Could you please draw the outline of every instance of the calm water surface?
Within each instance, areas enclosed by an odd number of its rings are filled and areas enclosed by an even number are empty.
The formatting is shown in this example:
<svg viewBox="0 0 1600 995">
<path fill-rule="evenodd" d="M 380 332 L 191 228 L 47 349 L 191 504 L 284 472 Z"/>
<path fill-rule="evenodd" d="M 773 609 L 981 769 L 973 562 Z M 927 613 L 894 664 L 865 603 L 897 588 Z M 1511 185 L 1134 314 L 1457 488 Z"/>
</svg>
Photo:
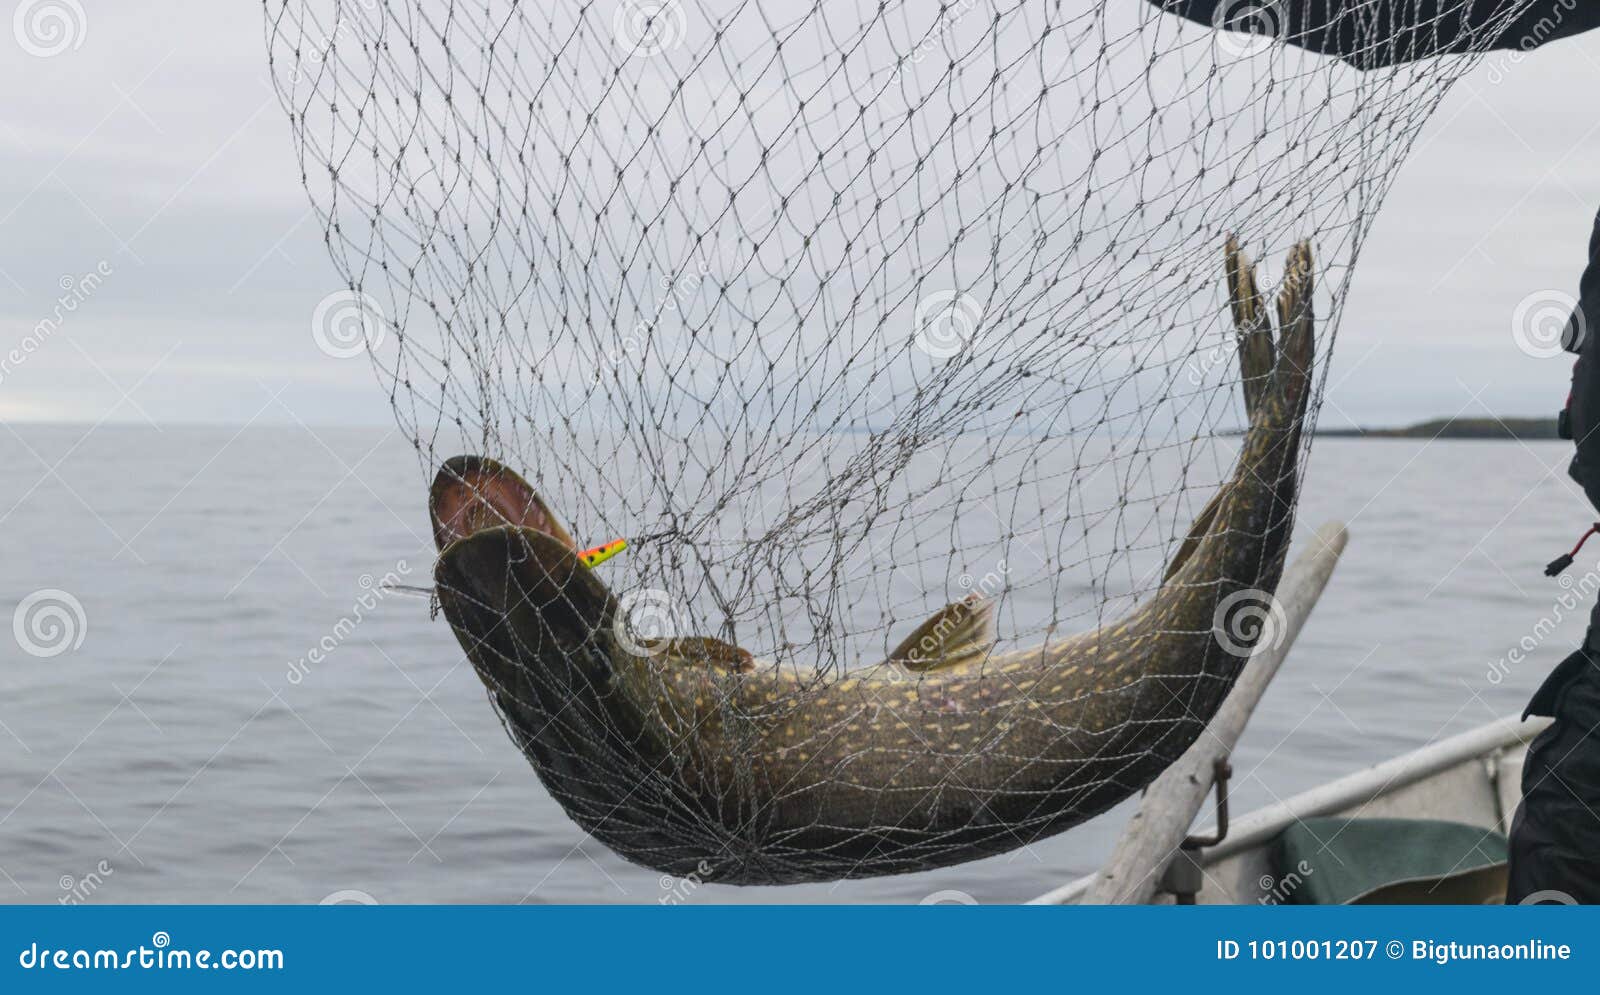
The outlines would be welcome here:
<svg viewBox="0 0 1600 995">
<path fill-rule="evenodd" d="M 90 902 L 316 902 L 338 891 L 361 891 L 382 902 L 656 902 L 668 895 L 658 875 L 626 864 L 580 833 L 545 793 L 501 729 L 445 623 L 429 621 L 426 602 L 391 594 L 369 612 L 357 604 L 384 575 L 426 584 L 431 558 L 420 472 L 407 444 L 384 430 L 62 428 L 17 427 L 0 434 L 0 508 L 6 535 L 0 573 L 6 615 L 41 588 L 68 592 L 82 607 L 81 643 L 51 657 L 27 654 L 12 637 L 0 641 L 0 900 L 54 902 L 96 886 Z M 1565 444 L 1320 440 L 1313 455 L 1300 533 L 1332 517 L 1350 522 L 1352 543 L 1326 595 L 1236 753 L 1235 809 L 1240 812 L 1518 709 L 1542 676 L 1582 635 L 1583 618 L 1566 618 L 1522 666 L 1502 661 L 1553 609 L 1562 590 L 1540 572 L 1592 518 L 1564 474 Z M 916 901 L 950 888 L 987 902 L 1019 901 L 1096 867 L 1128 815 L 1127 805 L 1083 827 L 1017 853 L 936 873 L 779 890 L 703 886 L 690 901 Z"/>
</svg>

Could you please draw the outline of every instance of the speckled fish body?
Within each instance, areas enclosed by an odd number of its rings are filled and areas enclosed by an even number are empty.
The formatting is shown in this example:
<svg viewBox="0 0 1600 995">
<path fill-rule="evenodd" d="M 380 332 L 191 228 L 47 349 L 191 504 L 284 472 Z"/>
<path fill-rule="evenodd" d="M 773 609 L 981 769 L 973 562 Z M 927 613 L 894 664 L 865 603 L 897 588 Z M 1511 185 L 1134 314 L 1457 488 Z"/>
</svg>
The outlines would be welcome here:
<svg viewBox="0 0 1600 995">
<path fill-rule="evenodd" d="M 885 662 L 838 677 L 802 676 L 709 637 L 639 642 L 619 627 L 619 603 L 547 507 L 514 473 L 486 459 L 459 457 L 442 470 L 431 502 L 441 554 L 435 574 L 441 605 L 516 744 L 577 824 L 626 858 L 661 871 L 726 883 L 765 884 L 834 880 L 929 869 L 1008 851 L 1081 823 L 1146 786 L 1199 736 L 1232 686 L 1251 648 L 1253 632 L 1218 638 L 1219 610 L 1246 598 L 1263 605 L 1279 582 L 1291 531 L 1314 351 L 1311 256 L 1305 244 L 1290 252 L 1275 336 L 1248 262 L 1230 239 L 1225 263 L 1249 419 L 1234 472 L 1209 503 L 1172 559 L 1160 589 L 1128 616 L 1095 630 L 1023 650 L 995 651 L 986 623 L 989 606 L 972 600 L 952 605 L 918 632 L 934 653 L 918 659 L 917 634 Z"/>
</svg>

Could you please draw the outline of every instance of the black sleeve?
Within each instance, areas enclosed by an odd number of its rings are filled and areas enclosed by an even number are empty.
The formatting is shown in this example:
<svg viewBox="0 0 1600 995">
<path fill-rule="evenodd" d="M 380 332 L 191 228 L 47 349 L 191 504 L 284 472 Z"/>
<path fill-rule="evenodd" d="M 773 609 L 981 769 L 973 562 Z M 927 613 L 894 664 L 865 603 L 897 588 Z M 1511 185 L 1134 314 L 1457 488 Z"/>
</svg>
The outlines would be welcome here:
<svg viewBox="0 0 1600 995">
<path fill-rule="evenodd" d="M 1573 369 L 1572 386 L 1567 412 L 1576 453 L 1569 467 L 1569 476 L 1582 487 L 1587 498 L 1600 512 L 1600 342 L 1591 341 L 1600 326 L 1600 215 L 1597 216 L 1589 247 L 1590 258 L 1579 285 L 1579 300 L 1569 321 L 1564 340 L 1578 350 L 1578 357 Z M 1585 645 L 1600 652 L 1600 602 L 1592 612 Z"/>
<path fill-rule="evenodd" d="M 1600 327 L 1600 215 L 1597 215 L 1595 226 L 1589 245 L 1589 262 L 1580 281 L 1580 294 L 1579 305 L 1572 318 L 1569 334 L 1581 349 L 1586 336 Z"/>
<path fill-rule="evenodd" d="M 1579 284 L 1579 300 L 1567 328 L 1566 341 L 1574 343 L 1579 353 L 1573 372 L 1572 389 L 1568 412 L 1576 454 L 1569 468 L 1569 474 L 1584 490 L 1591 503 L 1600 511 L 1600 345 L 1590 341 L 1600 329 L 1600 215 L 1597 215 L 1595 229 L 1590 241 L 1590 259 Z"/>
</svg>

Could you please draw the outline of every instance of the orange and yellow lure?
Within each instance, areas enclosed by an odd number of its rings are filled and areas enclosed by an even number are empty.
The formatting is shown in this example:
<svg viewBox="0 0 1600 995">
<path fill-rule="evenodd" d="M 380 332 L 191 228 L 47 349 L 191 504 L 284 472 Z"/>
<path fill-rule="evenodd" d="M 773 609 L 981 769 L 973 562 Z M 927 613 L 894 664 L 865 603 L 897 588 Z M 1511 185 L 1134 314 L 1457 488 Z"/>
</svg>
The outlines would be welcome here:
<svg viewBox="0 0 1600 995">
<path fill-rule="evenodd" d="M 597 566 L 626 549 L 628 544 L 626 539 L 619 539 L 582 551 L 579 556 L 583 563 L 590 567 Z"/>
</svg>

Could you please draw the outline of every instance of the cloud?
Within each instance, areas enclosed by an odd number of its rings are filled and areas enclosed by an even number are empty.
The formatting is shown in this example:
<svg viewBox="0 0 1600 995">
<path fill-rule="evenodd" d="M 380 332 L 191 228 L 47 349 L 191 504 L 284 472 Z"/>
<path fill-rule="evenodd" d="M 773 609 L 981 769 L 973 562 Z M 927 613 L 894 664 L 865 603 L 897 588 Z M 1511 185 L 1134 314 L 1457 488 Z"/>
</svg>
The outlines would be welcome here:
<svg viewBox="0 0 1600 995">
<path fill-rule="evenodd" d="M 13 49 L 0 58 L 0 88 L 48 99 L 13 100 L 0 130 L 0 303 L 0 353 L 19 341 L 52 310 L 62 280 L 108 260 L 117 274 L 25 368 L 8 375 L 2 416 L 17 419 L 230 421 L 249 417 L 277 391 L 272 420 L 367 423 L 387 420 L 386 400 L 364 360 L 335 360 L 315 348 L 309 324 L 319 301 L 341 287 L 300 184 L 287 122 L 270 84 L 260 10 L 248 5 L 192 2 L 145 5 L 85 1 L 81 45 L 44 58 Z M 1495 403 L 1520 412 L 1553 408 L 1565 386 L 1560 363 L 1522 366 L 1503 330 L 1513 308 L 1534 287 L 1575 286 L 1600 189 L 1588 168 L 1600 151 L 1594 116 L 1568 82 L 1592 71 L 1600 43 L 1581 37 L 1509 66 L 1487 67 L 1459 85 L 1402 173 L 1362 258 L 1335 363 L 1333 400 L 1364 422 L 1410 415 L 1413 400 L 1446 406 L 1448 391 L 1403 391 L 1411 371 L 1390 356 L 1432 357 L 1438 370 L 1493 381 Z M 1385 349 L 1355 369 L 1365 342 Z"/>
</svg>

